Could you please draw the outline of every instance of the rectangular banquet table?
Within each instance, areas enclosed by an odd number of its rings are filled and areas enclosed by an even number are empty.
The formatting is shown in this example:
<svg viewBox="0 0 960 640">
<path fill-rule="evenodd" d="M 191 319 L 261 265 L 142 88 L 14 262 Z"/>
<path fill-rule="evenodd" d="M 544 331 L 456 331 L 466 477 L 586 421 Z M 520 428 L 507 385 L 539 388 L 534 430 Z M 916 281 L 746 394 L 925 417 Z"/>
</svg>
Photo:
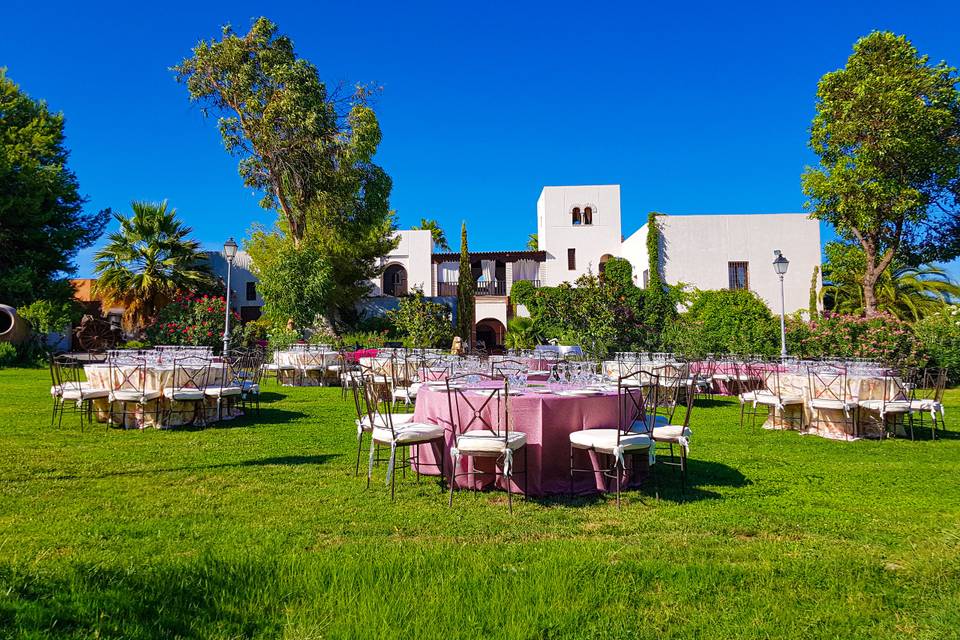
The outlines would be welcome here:
<svg viewBox="0 0 960 640">
<path fill-rule="evenodd" d="M 527 433 L 526 458 L 529 467 L 527 479 L 528 495 L 565 494 L 569 489 L 570 443 L 569 433 L 588 428 L 616 428 L 619 420 L 618 396 L 615 390 L 592 396 L 568 396 L 530 392 L 528 387 L 528 392 L 509 398 L 510 430 Z M 441 425 L 445 428 L 444 461 L 447 472 L 451 463 L 449 451 L 454 442 L 453 428 L 447 394 L 444 387 L 426 385 L 419 390 L 414 417 L 415 421 Z M 607 490 L 602 474 L 595 472 L 594 477 L 581 473 L 574 477 L 574 491 L 581 494 Z M 421 445 L 419 449 L 421 473 L 439 474 L 436 464 L 438 451 L 431 445 Z M 633 455 L 631 486 L 642 482 L 648 472 L 647 453 Z M 458 487 L 480 488 L 490 485 L 493 480 L 492 476 L 477 476 L 471 481 L 466 477 L 458 478 Z M 493 459 L 475 458 L 475 469 L 492 472 L 494 466 Z M 524 471 L 524 453 L 522 449 L 514 456 L 514 473 Z M 513 491 L 523 492 L 524 480 L 523 475 L 513 475 Z M 587 452 L 576 451 L 576 466 L 585 468 Z M 454 400 L 461 403 L 461 416 L 466 411 L 473 412 L 459 395 L 455 393 Z M 487 420 L 492 420 L 494 410 L 491 402 L 483 411 Z M 496 485 L 505 491 L 506 485 L 502 473 L 496 478 Z M 469 460 L 462 458 L 459 471 L 467 472 Z M 594 469 L 599 469 L 597 456 L 590 454 L 590 461 Z M 484 401 L 478 394 L 472 405 L 479 407 Z"/>
</svg>

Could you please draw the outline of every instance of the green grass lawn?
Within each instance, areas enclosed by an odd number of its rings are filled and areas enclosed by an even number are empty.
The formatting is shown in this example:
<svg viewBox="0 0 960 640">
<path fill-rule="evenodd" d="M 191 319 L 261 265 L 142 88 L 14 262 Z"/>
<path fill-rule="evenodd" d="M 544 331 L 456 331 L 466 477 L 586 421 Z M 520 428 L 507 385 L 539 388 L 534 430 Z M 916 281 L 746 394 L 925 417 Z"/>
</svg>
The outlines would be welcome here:
<svg viewBox="0 0 960 640">
<path fill-rule="evenodd" d="M 837 442 L 785 432 L 738 428 L 737 403 L 719 399 L 696 409 L 687 501 L 680 502 L 671 468 L 660 473 L 661 501 L 649 491 L 628 492 L 620 513 L 611 498 L 517 500 L 513 518 L 507 512 L 504 493 L 459 493 L 451 511 L 437 480 L 399 482 L 397 500 L 391 504 L 381 468 L 371 489 L 353 475 L 356 446 L 351 401 L 341 402 L 338 389 L 268 387 L 262 414 L 202 430 L 124 432 L 98 426 L 80 433 L 77 416 L 65 415 L 63 430 L 49 429 L 49 381 L 45 370 L 0 369 L 0 637 L 229 638 L 392 638 L 883 637 L 960 637 L 960 392 L 948 392 L 948 437 L 939 441 Z"/>
</svg>

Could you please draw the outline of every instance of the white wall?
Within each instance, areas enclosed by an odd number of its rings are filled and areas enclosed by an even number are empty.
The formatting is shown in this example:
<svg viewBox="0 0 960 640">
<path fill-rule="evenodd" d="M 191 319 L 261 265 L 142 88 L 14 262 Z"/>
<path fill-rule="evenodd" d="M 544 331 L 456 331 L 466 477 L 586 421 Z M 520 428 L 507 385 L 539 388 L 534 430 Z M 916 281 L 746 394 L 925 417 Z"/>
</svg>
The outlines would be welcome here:
<svg viewBox="0 0 960 640">
<path fill-rule="evenodd" d="M 565 281 L 572 282 L 589 271 L 598 274 L 600 259 L 605 254 L 619 256 L 621 245 L 620 196 L 620 185 L 600 185 L 596 186 L 578 186 L 544 187 L 537 202 L 537 228 L 539 248 L 547 253 L 546 260 L 542 268 L 542 285 L 555 286 Z M 593 209 L 593 225 L 573 225 L 571 211 L 575 206 L 582 210 L 588 206 Z M 568 270 L 568 247 L 576 250 L 576 269 Z"/>
<path fill-rule="evenodd" d="M 810 281 L 814 266 L 820 266 L 821 251 L 819 221 L 809 219 L 806 214 L 745 214 L 741 215 L 715 215 L 661 216 L 658 221 L 662 234 L 663 275 L 668 284 L 686 283 L 700 289 L 724 289 L 729 287 L 728 262 L 739 261 L 748 262 L 749 288 L 755 292 L 777 313 L 780 309 L 780 284 L 772 266 L 774 249 L 780 249 L 790 262 L 785 279 L 785 305 L 787 313 L 808 309 Z M 640 273 L 647 268 L 646 230 L 645 226 L 624 242 L 621 255 L 631 261 L 641 286 Z"/>
<path fill-rule="evenodd" d="M 500 297 L 492 299 L 483 296 L 475 297 L 475 321 L 478 322 L 485 319 L 492 318 L 499 320 L 506 329 L 507 323 L 507 317 L 508 303 L 504 298 Z"/>
<path fill-rule="evenodd" d="M 381 265 L 386 266 L 393 264 L 400 264 L 406 269 L 408 291 L 414 288 L 422 288 L 426 296 L 433 296 L 431 256 L 433 247 L 431 232 L 427 230 L 403 230 L 396 233 L 399 238 L 399 244 L 388 255 L 381 259 Z M 373 287 L 371 295 L 377 296 L 382 295 L 382 276 L 371 280 Z"/>
<path fill-rule="evenodd" d="M 257 282 L 257 277 L 251 272 L 252 260 L 247 252 L 238 250 L 234 258 L 233 265 L 230 275 L 231 279 L 230 286 L 233 293 L 231 297 L 231 308 L 238 310 L 242 307 L 263 307 L 263 302 L 259 289 L 256 285 L 256 299 L 247 301 L 246 290 L 248 282 Z M 211 271 L 226 282 L 228 263 L 222 252 L 208 250 L 207 254 Z"/>
</svg>

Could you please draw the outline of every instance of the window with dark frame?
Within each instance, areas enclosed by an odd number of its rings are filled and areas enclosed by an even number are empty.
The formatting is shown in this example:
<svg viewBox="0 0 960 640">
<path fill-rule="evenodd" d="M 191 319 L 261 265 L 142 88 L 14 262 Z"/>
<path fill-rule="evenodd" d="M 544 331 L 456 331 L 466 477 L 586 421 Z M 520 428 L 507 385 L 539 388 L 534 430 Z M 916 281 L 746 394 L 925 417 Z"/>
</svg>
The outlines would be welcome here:
<svg viewBox="0 0 960 640">
<path fill-rule="evenodd" d="M 581 212 L 580 207 L 574 207 L 572 210 L 572 225 L 579 225 L 582 223 Z"/>
<path fill-rule="evenodd" d="M 252 301 L 257 299 L 256 286 L 256 282 L 246 282 L 246 301 Z"/>
<path fill-rule="evenodd" d="M 583 225 L 592 225 L 593 219 L 593 213 L 591 207 L 585 207 L 583 213 Z"/>
<path fill-rule="evenodd" d="M 744 290 L 749 289 L 749 272 L 748 267 L 749 263 L 745 261 L 737 261 L 733 262 L 728 262 L 728 268 L 729 290 Z"/>
<path fill-rule="evenodd" d="M 568 270 L 576 270 L 576 263 L 575 248 L 568 248 L 567 252 L 568 264 Z"/>
</svg>

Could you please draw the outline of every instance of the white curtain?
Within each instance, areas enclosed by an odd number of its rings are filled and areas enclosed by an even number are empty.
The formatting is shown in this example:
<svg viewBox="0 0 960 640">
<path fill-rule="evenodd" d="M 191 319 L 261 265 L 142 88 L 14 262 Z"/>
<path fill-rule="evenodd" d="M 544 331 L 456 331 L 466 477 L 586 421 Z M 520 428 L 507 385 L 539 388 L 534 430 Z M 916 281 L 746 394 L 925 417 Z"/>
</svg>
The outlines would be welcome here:
<svg viewBox="0 0 960 640">
<path fill-rule="evenodd" d="M 538 280 L 538 262 L 531 260 L 519 260 L 513 263 L 513 280 L 518 281 L 523 280 L 534 281 Z"/>
<path fill-rule="evenodd" d="M 494 260 L 481 260 L 481 270 L 483 279 L 488 283 L 493 283 L 495 276 L 495 264 L 496 264 Z"/>
<path fill-rule="evenodd" d="M 438 265 L 438 281 L 444 283 L 455 283 L 458 281 L 459 273 L 459 262 L 445 262 Z"/>
</svg>

